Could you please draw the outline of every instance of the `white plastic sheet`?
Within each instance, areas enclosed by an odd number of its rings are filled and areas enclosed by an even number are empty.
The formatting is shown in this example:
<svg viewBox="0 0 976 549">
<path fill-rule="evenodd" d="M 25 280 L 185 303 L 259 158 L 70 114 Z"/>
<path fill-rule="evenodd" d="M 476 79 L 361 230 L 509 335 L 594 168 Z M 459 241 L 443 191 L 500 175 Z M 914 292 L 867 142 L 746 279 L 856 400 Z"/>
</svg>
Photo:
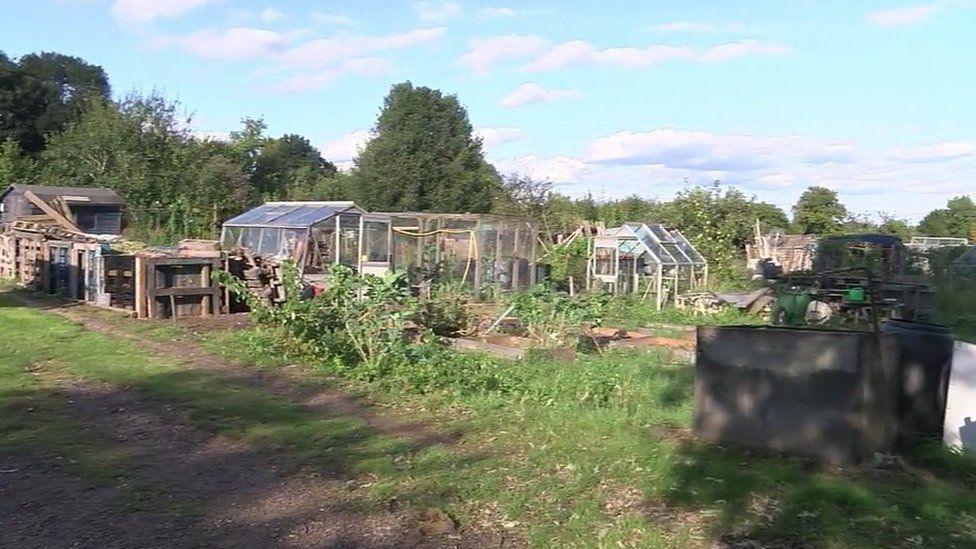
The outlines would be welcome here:
<svg viewBox="0 0 976 549">
<path fill-rule="evenodd" d="M 963 449 L 976 453 L 976 345 L 969 343 L 957 341 L 955 345 L 947 397 L 944 427 L 944 442 L 946 446 L 957 449 Z"/>
</svg>

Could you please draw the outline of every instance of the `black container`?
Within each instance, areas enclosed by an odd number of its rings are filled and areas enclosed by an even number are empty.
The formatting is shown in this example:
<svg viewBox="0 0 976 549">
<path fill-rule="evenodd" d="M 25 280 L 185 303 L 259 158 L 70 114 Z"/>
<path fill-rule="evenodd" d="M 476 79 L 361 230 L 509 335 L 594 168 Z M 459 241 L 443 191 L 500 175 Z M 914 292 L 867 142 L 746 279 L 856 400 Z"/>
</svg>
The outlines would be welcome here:
<svg viewBox="0 0 976 549">
<path fill-rule="evenodd" d="M 954 340 L 949 326 L 904 320 L 890 319 L 884 322 L 882 332 L 894 336 L 900 347 L 901 392 L 899 400 L 899 439 L 902 444 L 908 444 L 920 438 L 941 438 L 943 433 L 944 416 Z"/>
<path fill-rule="evenodd" d="M 697 334 L 698 343 L 695 370 L 695 434 L 705 440 L 718 443 L 733 443 L 810 456 L 831 462 L 851 463 L 892 449 L 898 434 L 899 348 L 894 337 L 866 332 L 739 326 L 699 326 Z"/>
</svg>

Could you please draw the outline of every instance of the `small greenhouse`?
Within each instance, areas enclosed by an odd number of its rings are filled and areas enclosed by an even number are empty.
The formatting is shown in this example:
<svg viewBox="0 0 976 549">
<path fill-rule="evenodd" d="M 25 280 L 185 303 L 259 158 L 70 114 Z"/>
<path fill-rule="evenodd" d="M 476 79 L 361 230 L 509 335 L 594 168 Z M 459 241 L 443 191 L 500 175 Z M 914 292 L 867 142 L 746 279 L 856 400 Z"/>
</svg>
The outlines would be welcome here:
<svg viewBox="0 0 976 549">
<path fill-rule="evenodd" d="M 590 243 L 587 286 L 591 291 L 604 290 L 617 294 L 642 294 L 642 299 L 653 298 L 656 308 L 660 309 L 673 296 L 702 288 L 707 284 L 708 268 L 706 260 L 680 231 L 660 224 L 627 223 L 619 227 L 606 229 L 591 238 Z"/>
<path fill-rule="evenodd" d="M 382 275 L 390 269 L 392 240 L 389 216 L 369 214 L 351 202 L 268 202 L 226 221 L 223 226 L 221 243 L 224 250 L 241 250 L 251 255 L 282 260 L 289 259 L 295 262 L 303 276 L 308 280 L 314 280 L 325 273 L 331 264 L 345 264 L 357 272 Z"/>
</svg>

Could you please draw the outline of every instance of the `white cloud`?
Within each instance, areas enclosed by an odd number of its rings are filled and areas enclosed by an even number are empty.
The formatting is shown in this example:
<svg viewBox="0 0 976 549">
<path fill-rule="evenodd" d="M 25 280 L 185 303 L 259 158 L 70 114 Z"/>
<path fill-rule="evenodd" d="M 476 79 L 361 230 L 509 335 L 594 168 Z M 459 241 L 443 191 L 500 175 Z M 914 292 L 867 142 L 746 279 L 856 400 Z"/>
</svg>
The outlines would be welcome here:
<svg viewBox="0 0 976 549">
<path fill-rule="evenodd" d="M 543 50 L 547 44 L 546 40 L 538 36 L 510 34 L 481 39 L 470 39 L 469 44 L 469 50 L 459 60 L 460 65 L 477 75 L 486 75 L 491 68 L 499 63 L 532 56 Z"/>
<path fill-rule="evenodd" d="M 535 103 L 548 103 L 560 99 L 577 99 L 583 96 L 580 91 L 571 89 L 548 89 L 534 83 L 526 83 L 519 86 L 501 98 L 499 102 L 501 106 L 510 108 L 523 106 Z"/>
<path fill-rule="evenodd" d="M 428 23 L 444 23 L 460 15 L 463 10 L 459 4 L 450 0 L 443 1 L 438 3 L 422 0 L 413 3 L 412 7 L 421 21 Z"/>
<path fill-rule="evenodd" d="M 263 78 L 275 80 L 274 89 L 281 92 L 294 92 L 321 89 L 340 77 L 349 75 L 372 76 L 389 72 L 391 60 L 378 54 L 400 50 L 436 41 L 443 35 L 444 28 L 415 29 L 403 33 L 379 36 L 371 36 L 343 34 L 329 38 L 320 38 L 297 43 L 309 31 L 304 29 L 287 32 L 248 27 L 235 27 L 225 30 L 205 29 L 186 36 L 173 35 L 156 38 L 150 45 L 160 48 L 175 47 L 201 58 L 241 60 L 261 60 L 267 62 L 253 74 Z"/>
<path fill-rule="evenodd" d="M 478 10 L 477 15 L 482 18 L 486 19 L 509 18 L 518 17 L 518 12 L 510 7 L 498 6 L 499 7 L 492 6 L 488 6 Z"/>
<path fill-rule="evenodd" d="M 737 33 L 745 31 L 745 26 L 741 23 L 735 22 L 720 24 L 712 23 L 690 22 L 670 22 L 672 23 L 657 24 L 649 26 L 647 30 L 651 32 L 662 33 L 700 33 L 704 34 L 719 33 Z"/>
<path fill-rule="evenodd" d="M 319 24 L 337 26 L 350 26 L 353 24 L 353 20 L 348 16 L 343 14 L 339 14 L 318 12 L 313 12 L 310 17 L 315 23 Z"/>
<path fill-rule="evenodd" d="M 733 135 L 668 128 L 644 132 L 622 131 L 609 136 L 593 140 L 587 146 L 584 159 L 592 163 L 618 165 L 661 165 L 673 168 L 703 170 L 746 171 L 778 165 L 785 159 L 792 161 L 817 164 L 849 161 L 853 145 L 845 142 L 824 142 L 803 136 L 763 136 Z"/>
<path fill-rule="evenodd" d="M 280 10 L 270 6 L 264 8 L 260 13 L 260 18 L 263 22 L 268 23 L 272 23 L 280 20 L 285 18 L 286 14 Z"/>
<path fill-rule="evenodd" d="M 502 144 L 523 139 L 526 133 L 520 128 L 508 126 L 501 126 L 499 127 L 487 127 L 477 128 L 474 132 L 477 137 L 481 138 L 484 148 L 490 149 Z"/>
<path fill-rule="evenodd" d="M 282 60 L 287 64 L 310 66 L 326 66 L 339 60 L 374 52 L 396 50 L 433 42 L 441 38 L 444 33 L 444 28 L 415 29 L 404 33 L 382 36 L 344 36 L 312 40 L 283 53 Z"/>
<path fill-rule="evenodd" d="M 503 173 L 510 174 L 521 174 L 538 180 L 549 181 L 555 184 L 576 183 L 587 169 L 587 164 L 581 160 L 568 156 L 557 156 L 546 158 L 533 155 L 526 155 L 509 159 L 505 159 L 493 162 L 497 169 Z"/>
<path fill-rule="evenodd" d="M 312 72 L 303 72 L 286 77 L 275 86 L 277 91 L 284 93 L 304 92 L 318 90 L 326 87 L 333 83 L 336 79 L 347 75 L 374 76 L 389 73 L 390 64 L 388 60 L 380 58 L 356 58 L 347 60 L 336 66 Z"/>
<path fill-rule="evenodd" d="M 702 53 L 700 57 L 704 61 L 714 62 L 737 58 L 750 56 L 771 55 L 786 55 L 791 53 L 791 49 L 783 45 L 772 43 L 765 43 L 755 40 L 742 40 L 744 41 L 726 43 L 709 49 Z"/>
<path fill-rule="evenodd" d="M 906 6 L 897 8 L 877 10 L 869 13 L 865 16 L 866 21 L 874 25 L 883 26 L 894 26 L 909 25 L 919 23 L 930 17 L 937 9 L 937 4 L 919 4 L 921 5 Z"/>
<path fill-rule="evenodd" d="M 624 131 L 590 141 L 579 155 L 556 155 L 548 158 L 531 155 L 493 161 L 502 173 L 522 173 L 561 184 L 564 191 L 578 196 L 590 192 L 601 198 L 620 198 L 631 194 L 666 199 L 685 186 L 685 181 L 707 184 L 716 179 L 748 191 L 760 192 L 760 198 L 788 208 L 807 185 L 821 185 L 838 191 L 844 203 L 853 209 L 870 212 L 883 208 L 917 220 L 933 208 L 942 207 L 947 199 L 960 194 L 972 194 L 976 186 L 976 151 L 969 142 L 951 142 L 893 149 L 911 158 L 925 161 L 906 161 L 906 156 L 883 155 L 860 149 L 854 142 L 823 140 L 801 135 L 775 136 L 750 136 L 668 128 L 662 128 L 644 132 Z"/>
<path fill-rule="evenodd" d="M 185 36 L 168 36 L 157 38 L 153 44 L 158 47 L 174 45 L 189 53 L 203 58 L 236 60 L 271 57 L 285 50 L 295 34 L 291 33 L 282 33 L 265 29 L 245 27 L 235 27 L 222 31 L 206 29 Z"/>
<path fill-rule="evenodd" d="M 336 139 L 325 143 L 318 147 L 323 157 L 327 160 L 334 163 L 339 168 L 343 170 L 347 170 L 352 167 L 353 162 L 367 142 L 373 138 L 374 134 L 370 130 L 362 129 L 347 133 Z"/>
<path fill-rule="evenodd" d="M 697 50 L 689 46 L 653 45 L 641 48 L 633 47 L 623 47 L 599 49 L 584 40 L 573 40 L 556 45 L 540 55 L 527 64 L 525 69 L 531 72 L 553 70 L 570 66 L 596 64 L 620 66 L 627 68 L 645 68 L 665 61 L 679 59 L 698 61 L 717 61 L 753 55 L 780 55 L 787 54 L 791 51 L 788 47 L 773 43 L 766 43 L 755 40 L 746 40 L 726 43 L 704 50 Z"/>
<path fill-rule="evenodd" d="M 948 160 L 972 156 L 976 156 L 976 143 L 969 141 L 947 141 L 929 145 L 919 146 L 904 146 L 891 149 L 890 158 L 907 162 L 930 162 Z"/>
<path fill-rule="evenodd" d="M 112 16 L 123 23 L 134 24 L 147 23 L 158 18 L 175 18 L 217 0 L 116 0 L 110 10 Z"/>
</svg>

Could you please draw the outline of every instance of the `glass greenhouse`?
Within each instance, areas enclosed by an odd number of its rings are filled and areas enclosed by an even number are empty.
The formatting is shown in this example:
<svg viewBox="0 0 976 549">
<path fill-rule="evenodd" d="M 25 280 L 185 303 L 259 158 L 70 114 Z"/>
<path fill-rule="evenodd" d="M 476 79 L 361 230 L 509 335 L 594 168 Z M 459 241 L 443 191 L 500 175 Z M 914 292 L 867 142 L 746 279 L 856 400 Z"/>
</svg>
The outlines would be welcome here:
<svg viewBox="0 0 976 549">
<path fill-rule="evenodd" d="M 617 294 L 642 294 L 643 298 L 653 298 L 655 305 L 659 310 L 672 296 L 697 290 L 707 286 L 708 266 L 705 259 L 679 230 L 668 228 L 660 224 L 627 223 L 619 227 L 605 229 L 590 239 L 590 246 L 587 284 L 590 291 L 605 290 Z"/>
<path fill-rule="evenodd" d="M 516 217 L 480 214 L 417 213 L 368 213 L 351 202 L 269 202 L 224 222 L 221 241 L 224 250 L 241 250 L 253 256 L 294 261 L 307 281 L 315 281 L 332 264 L 345 264 L 360 273 L 381 275 L 391 270 L 406 273 L 411 283 L 418 285 L 430 280 L 463 281 L 478 295 L 499 291 L 527 288 L 535 282 L 535 260 L 537 228 L 533 220 Z"/>
<path fill-rule="evenodd" d="M 307 280 L 314 280 L 333 264 L 344 264 L 361 273 L 384 274 L 390 269 L 392 238 L 389 217 L 382 215 L 369 214 L 351 202 L 268 202 L 224 222 L 221 241 L 224 250 L 240 249 L 252 255 L 281 260 L 292 259 Z"/>
</svg>

